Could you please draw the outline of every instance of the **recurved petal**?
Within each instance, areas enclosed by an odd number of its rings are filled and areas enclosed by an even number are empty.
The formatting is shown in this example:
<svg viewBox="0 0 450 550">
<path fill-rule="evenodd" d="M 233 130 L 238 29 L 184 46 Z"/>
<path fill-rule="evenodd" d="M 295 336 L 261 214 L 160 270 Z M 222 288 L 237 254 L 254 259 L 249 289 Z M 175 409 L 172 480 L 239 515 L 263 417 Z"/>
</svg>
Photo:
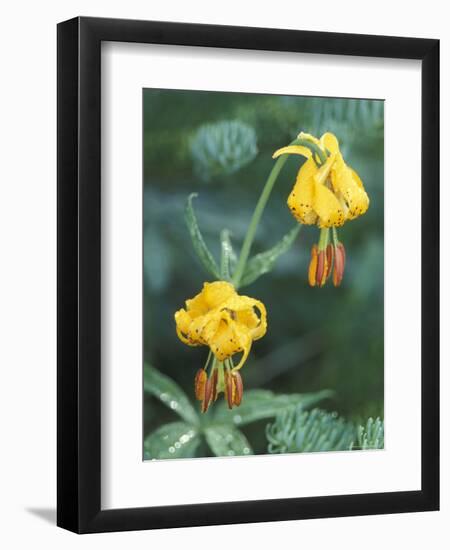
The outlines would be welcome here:
<svg viewBox="0 0 450 550">
<path fill-rule="evenodd" d="M 190 332 L 192 321 L 190 315 L 183 309 L 181 309 L 176 312 L 174 316 L 176 324 L 176 331 L 179 338 L 182 342 L 188 345 L 193 346 L 199 345 L 199 341 L 193 340 L 190 336 Z"/>
<path fill-rule="evenodd" d="M 340 226 L 345 222 L 343 210 L 338 200 L 332 191 L 322 184 L 315 182 L 314 209 L 319 217 L 319 227 L 325 227 Z"/>
<path fill-rule="evenodd" d="M 335 161 L 336 154 L 332 153 L 327 159 L 325 163 L 320 167 L 314 176 L 314 181 L 323 185 L 326 181 L 329 175 Z"/>
<path fill-rule="evenodd" d="M 260 324 L 260 320 L 253 307 L 250 307 L 236 312 L 236 321 L 246 326 L 250 329 L 254 329 Z"/>
<path fill-rule="evenodd" d="M 290 145 L 279 149 L 272 154 L 274 159 L 284 154 L 291 154 L 300 155 L 309 158 L 312 156 L 311 150 L 307 147 L 299 145 Z"/>
<path fill-rule="evenodd" d="M 245 328 L 245 332 L 250 331 L 249 333 L 253 339 L 261 338 L 266 333 L 267 325 L 267 312 L 265 306 L 261 301 L 245 296 L 236 295 L 228 300 L 224 306 L 225 308 L 233 313 L 235 324 L 235 330 L 238 331 Z M 253 314 L 258 320 L 256 327 L 253 323 L 254 319 Z M 252 320 L 250 324 L 246 322 L 240 322 L 240 319 L 248 321 Z M 255 313 L 255 308 L 258 314 L 257 316 Z"/>
<path fill-rule="evenodd" d="M 190 346 L 194 346 L 193 347 L 198 345 L 197 343 L 193 342 L 182 332 L 178 326 L 176 326 L 176 332 L 179 339 L 184 343 Z"/>
<path fill-rule="evenodd" d="M 351 173 L 355 181 L 360 188 L 364 189 L 363 183 L 357 172 L 354 169 L 347 165 L 347 166 Z"/>
<path fill-rule="evenodd" d="M 219 361 L 223 361 L 242 349 L 239 334 L 237 334 L 235 323 L 230 319 L 224 317 L 220 322 L 214 334 L 209 338 L 208 343 L 212 352 Z"/>
<path fill-rule="evenodd" d="M 302 224 L 315 224 L 317 217 L 313 209 L 314 185 L 314 177 L 317 173 L 318 169 L 313 159 L 309 158 L 301 167 L 297 175 L 296 182 L 288 198 L 287 203 L 290 210 L 294 217 Z"/>
<path fill-rule="evenodd" d="M 332 184 L 334 189 L 340 192 L 348 207 L 347 219 L 353 219 L 365 213 L 369 206 L 369 198 L 357 173 L 349 167 L 343 162 L 343 161 L 335 164 L 332 171 Z"/>
<path fill-rule="evenodd" d="M 234 287 L 231 283 L 224 281 L 216 281 L 212 283 L 204 283 L 203 291 L 202 292 L 205 302 L 209 309 L 213 309 L 221 305 L 232 296 L 237 295 Z"/>
<path fill-rule="evenodd" d="M 201 344 L 207 344 L 210 337 L 217 329 L 218 325 L 220 321 L 220 313 L 216 311 L 212 311 L 200 317 L 194 318 L 190 324 L 188 334 L 191 341 L 195 341 Z"/>
<path fill-rule="evenodd" d="M 203 290 L 193 298 L 186 300 L 186 308 L 192 318 L 203 315 L 208 312 L 208 306 L 204 298 Z"/>
<path fill-rule="evenodd" d="M 190 325 L 192 321 L 192 318 L 188 312 L 184 309 L 179 309 L 181 310 L 176 311 L 174 315 L 175 321 L 177 326 L 183 333 L 187 334 L 189 331 Z"/>
<path fill-rule="evenodd" d="M 267 328 L 267 312 L 265 307 L 263 303 L 257 300 L 254 300 L 254 307 L 258 310 L 259 314 L 259 323 L 251 332 L 252 340 L 256 340 L 264 336 L 266 332 Z"/>
<path fill-rule="evenodd" d="M 339 144 L 339 143 L 335 135 L 329 132 L 325 133 L 321 136 L 320 143 L 323 149 L 327 150 L 331 153 L 337 154 L 336 155 L 340 153 Z"/>
<path fill-rule="evenodd" d="M 241 333 L 239 336 L 242 349 L 243 349 L 243 354 L 238 364 L 238 365 L 235 366 L 233 370 L 236 371 L 240 369 L 244 364 L 249 354 L 252 344 L 252 339 L 249 334 Z"/>
<path fill-rule="evenodd" d="M 301 132 L 298 134 L 298 138 L 308 140 L 317 145 L 320 147 L 321 145 L 320 140 L 311 134 L 305 132 Z"/>
</svg>

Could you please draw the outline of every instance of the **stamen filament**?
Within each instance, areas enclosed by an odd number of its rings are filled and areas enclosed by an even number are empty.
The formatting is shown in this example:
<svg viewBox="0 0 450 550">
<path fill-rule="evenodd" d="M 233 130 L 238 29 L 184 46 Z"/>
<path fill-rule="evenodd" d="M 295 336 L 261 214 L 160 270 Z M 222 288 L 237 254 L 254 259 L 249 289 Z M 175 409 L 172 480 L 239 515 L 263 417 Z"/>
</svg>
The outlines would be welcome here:
<svg viewBox="0 0 450 550">
<path fill-rule="evenodd" d="M 320 236 L 318 246 L 319 251 L 325 250 L 328 243 L 329 237 L 329 228 L 322 228 L 320 231 Z"/>
<path fill-rule="evenodd" d="M 333 226 L 332 229 L 333 241 L 335 246 L 337 246 L 339 243 L 337 231 L 336 227 Z"/>
<path fill-rule="evenodd" d="M 212 355 L 213 355 L 211 349 L 208 354 L 207 359 L 203 368 L 206 371 L 208 368 Z"/>
</svg>

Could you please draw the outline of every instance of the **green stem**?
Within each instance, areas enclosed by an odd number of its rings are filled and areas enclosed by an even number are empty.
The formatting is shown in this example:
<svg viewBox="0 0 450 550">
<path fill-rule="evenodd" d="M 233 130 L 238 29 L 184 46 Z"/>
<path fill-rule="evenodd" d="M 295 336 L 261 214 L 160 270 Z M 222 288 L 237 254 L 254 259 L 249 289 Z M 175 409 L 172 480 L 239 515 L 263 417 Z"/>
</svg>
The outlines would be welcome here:
<svg viewBox="0 0 450 550">
<path fill-rule="evenodd" d="M 319 251 L 326 249 L 328 243 L 329 237 L 329 228 L 322 228 L 320 231 L 320 235 L 318 247 Z"/>
<path fill-rule="evenodd" d="M 257 203 L 243 243 L 239 258 L 233 277 L 232 281 L 235 287 L 238 288 L 246 266 L 256 232 L 259 223 L 275 183 L 281 170 L 288 158 L 288 154 L 284 154 L 277 159 L 267 179 L 259 199 Z M 296 139 L 289 145 L 299 145 L 302 140 Z"/>
</svg>

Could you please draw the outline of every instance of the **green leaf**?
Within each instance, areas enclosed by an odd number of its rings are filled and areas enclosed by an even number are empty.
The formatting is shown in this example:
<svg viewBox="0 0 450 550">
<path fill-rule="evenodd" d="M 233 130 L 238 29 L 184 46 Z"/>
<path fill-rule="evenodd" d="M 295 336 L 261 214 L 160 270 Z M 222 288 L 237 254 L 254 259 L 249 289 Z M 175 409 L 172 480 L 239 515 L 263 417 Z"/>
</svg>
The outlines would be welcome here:
<svg viewBox="0 0 450 550">
<path fill-rule="evenodd" d="M 350 450 L 354 439 L 354 428 L 352 424 L 346 422 L 335 413 L 330 413 L 317 409 L 310 411 L 305 411 L 300 407 L 278 414 L 274 423 L 267 426 L 266 433 L 269 444 L 268 449 L 270 453 L 293 453 Z"/>
<path fill-rule="evenodd" d="M 278 257 L 288 251 L 294 242 L 300 230 L 301 226 L 297 225 L 282 238 L 274 247 L 264 252 L 257 254 L 250 259 L 247 264 L 240 282 L 240 287 L 246 286 L 252 283 L 262 275 L 271 271 L 273 268 Z"/>
<path fill-rule="evenodd" d="M 197 255 L 207 272 L 214 276 L 216 279 L 220 279 L 220 275 L 218 267 L 211 253 L 207 247 L 199 228 L 197 220 L 192 203 L 192 199 L 198 195 L 196 193 L 192 193 L 188 198 L 185 209 L 185 219 L 191 238 L 194 249 Z"/>
<path fill-rule="evenodd" d="M 234 266 L 237 260 L 236 256 L 233 249 L 230 238 L 230 234 L 229 230 L 225 229 L 221 232 L 221 273 L 221 280 L 231 281 L 231 270 Z"/>
<path fill-rule="evenodd" d="M 144 454 L 145 458 L 154 459 L 183 458 L 194 457 L 196 449 L 200 442 L 200 437 L 196 428 L 184 422 L 174 422 L 162 426 L 147 437 L 144 442 Z"/>
<path fill-rule="evenodd" d="M 360 425 L 357 429 L 357 445 L 353 446 L 353 449 L 360 449 L 364 450 L 369 449 L 384 449 L 384 423 L 378 416 L 376 420 L 369 418 L 365 426 Z"/>
<path fill-rule="evenodd" d="M 144 390 L 153 395 L 159 399 L 172 410 L 188 422 L 194 425 L 199 425 L 199 417 L 183 390 L 170 378 L 166 376 L 156 369 L 148 364 L 144 364 Z"/>
<path fill-rule="evenodd" d="M 211 426 L 206 428 L 204 433 L 208 444 L 213 452 L 217 456 L 237 456 L 253 454 L 253 451 L 248 441 L 242 432 L 232 426 L 217 425 L 219 426 Z"/>
<path fill-rule="evenodd" d="M 316 393 L 300 394 L 277 395 L 270 391 L 266 390 L 249 390 L 244 392 L 243 399 L 241 405 L 237 408 L 229 410 L 224 401 L 216 405 L 213 419 L 215 423 L 222 423 L 240 425 L 244 425 L 258 420 L 272 418 L 281 412 L 294 407 L 300 405 L 304 408 L 308 408 L 321 400 L 331 396 L 334 393 L 326 389 Z"/>
</svg>

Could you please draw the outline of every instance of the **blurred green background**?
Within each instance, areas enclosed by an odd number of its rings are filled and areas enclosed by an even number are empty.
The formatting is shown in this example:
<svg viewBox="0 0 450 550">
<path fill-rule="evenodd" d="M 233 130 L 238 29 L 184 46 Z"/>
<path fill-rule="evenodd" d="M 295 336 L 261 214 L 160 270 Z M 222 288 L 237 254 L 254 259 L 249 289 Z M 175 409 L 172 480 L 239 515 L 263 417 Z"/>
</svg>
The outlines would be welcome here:
<svg viewBox="0 0 450 550">
<path fill-rule="evenodd" d="M 293 247 L 279 259 L 273 271 L 241 291 L 263 301 L 268 309 L 268 333 L 256 343 L 242 371 L 245 388 L 265 388 L 279 393 L 308 392 L 331 388 L 336 394 L 322 405 L 356 422 L 371 416 L 383 416 L 384 356 L 383 325 L 383 290 L 384 256 L 383 241 L 384 101 L 191 91 L 155 90 L 146 89 L 144 95 L 144 359 L 178 383 L 193 400 L 193 381 L 196 371 L 205 363 L 207 348 L 190 348 L 180 342 L 175 333 L 174 312 L 200 291 L 204 281 L 209 280 L 193 251 L 183 214 L 188 194 L 198 192 L 195 207 L 201 231 L 210 249 L 219 258 L 219 234 L 222 228 L 231 229 L 233 245 L 238 253 L 256 202 L 273 165 L 272 152 L 289 143 L 301 130 L 319 136 L 329 130 L 338 136 L 346 162 L 359 173 L 371 200 L 370 208 L 364 216 L 348 223 L 338 233 L 347 250 L 346 273 L 341 287 L 336 289 L 330 284 L 320 289 L 308 287 L 307 274 L 311 245 L 318 240 L 318 229 L 312 226 L 303 227 Z M 301 157 L 290 157 L 277 182 L 259 228 L 252 253 L 272 247 L 296 223 L 287 209 L 286 200 L 302 161 Z M 147 393 L 144 397 L 144 437 L 163 424 L 174 420 L 174 414 Z M 266 452 L 265 422 L 256 422 L 243 429 L 256 453 Z"/>
</svg>

